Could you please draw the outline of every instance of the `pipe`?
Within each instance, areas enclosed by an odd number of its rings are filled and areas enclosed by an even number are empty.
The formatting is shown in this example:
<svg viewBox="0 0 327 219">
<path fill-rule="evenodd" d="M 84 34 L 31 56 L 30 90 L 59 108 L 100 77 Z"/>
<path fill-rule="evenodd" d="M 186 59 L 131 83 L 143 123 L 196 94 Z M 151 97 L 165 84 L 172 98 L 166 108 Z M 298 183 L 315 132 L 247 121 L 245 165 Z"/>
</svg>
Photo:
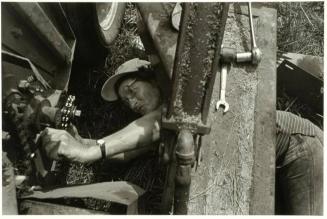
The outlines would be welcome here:
<svg viewBox="0 0 327 219">
<path fill-rule="evenodd" d="M 188 207 L 189 193 L 191 181 L 191 174 L 192 166 L 194 162 L 195 158 L 194 153 L 194 141 L 193 136 L 189 130 L 183 129 L 179 133 L 176 145 L 176 160 L 177 162 L 175 180 L 174 206 L 174 214 L 179 215 L 183 214 L 187 214 Z"/>
</svg>

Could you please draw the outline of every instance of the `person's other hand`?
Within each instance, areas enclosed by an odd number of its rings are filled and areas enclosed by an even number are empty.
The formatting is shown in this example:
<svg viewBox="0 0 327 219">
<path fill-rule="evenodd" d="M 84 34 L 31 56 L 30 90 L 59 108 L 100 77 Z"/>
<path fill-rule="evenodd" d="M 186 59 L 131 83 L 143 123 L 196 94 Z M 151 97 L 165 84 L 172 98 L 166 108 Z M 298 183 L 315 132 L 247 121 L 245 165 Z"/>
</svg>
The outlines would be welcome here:
<svg viewBox="0 0 327 219">
<path fill-rule="evenodd" d="M 46 128 L 41 135 L 42 137 L 42 144 L 48 157 L 57 160 L 66 159 L 70 161 L 76 162 L 87 163 L 93 162 L 95 160 L 93 154 L 95 153 L 91 153 L 90 147 L 87 147 L 82 144 L 66 131 L 57 129 L 50 128 Z"/>
</svg>

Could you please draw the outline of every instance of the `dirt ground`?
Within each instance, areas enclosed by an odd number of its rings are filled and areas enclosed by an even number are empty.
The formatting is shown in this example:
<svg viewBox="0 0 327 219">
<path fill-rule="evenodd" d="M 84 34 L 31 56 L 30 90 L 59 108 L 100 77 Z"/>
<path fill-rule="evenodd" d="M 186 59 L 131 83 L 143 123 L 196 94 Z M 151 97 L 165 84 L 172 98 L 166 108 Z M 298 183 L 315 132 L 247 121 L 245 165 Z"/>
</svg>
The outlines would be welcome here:
<svg viewBox="0 0 327 219">
<path fill-rule="evenodd" d="M 83 113 L 81 119 L 77 122 L 81 135 L 92 138 L 98 138 L 107 135 L 121 128 L 138 116 L 118 104 L 103 101 L 100 96 L 100 90 L 103 83 L 107 77 L 113 74 L 115 68 L 126 60 L 135 57 L 145 57 L 145 52 L 139 49 L 137 42 L 136 7 L 132 4 L 127 4 L 127 9 L 125 13 L 122 30 L 110 51 L 104 68 L 101 67 L 93 69 L 74 69 L 70 86 L 71 92 L 77 96 L 78 104 Z M 126 165 L 118 164 L 109 164 L 105 165 L 102 163 L 96 164 L 90 167 L 85 167 L 81 165 L 73 165 L 70 170 L 67 180 L 67 184 L 88 183 L 106 180 L 127 180 L 136 183 L 149 192 L 142 198 L 140 206 L 140 213 L 145 214 L 157 214 L 160 201 L 161 186 L 163 185 L 163 173 L 161 172 L 157 162 L 157 157 L 154 155 L 148 159 L 141 159 L 130 163 Z M 295 46 L 301 42 L 289 44 L 285 43 L 285 35 L 289 36 L 287 42 L 291 43 L 289 39 L 300 40 L 301 36 L 295 39 L 297 30 L 289 34 L 290 21 L 290 15 L 286 13 L 289 10 L 292 16 L 297 18 L 298 22 L 302 24 L 301 29 L 309 28 L 307 19 L 303 13 L 304 9 L 311 9 L 316 13 L 310 13 L 313 19 L 318 20 L 315 24 L 320 25 L 319 20 L 317 16 L 321 17 L 321 4 L 317 3 L 299 5 L 298 3 L 285 3 L 276 5 L 279 13 L 278 22 L 278 46 L 279 50 L 290 52 L 302 52 L 305 54 L 320 55 L 321 41 L 316 42 L 309 48 L 320 48 L 315 50 L 299 49 Z M 298 102 L 290 107 L 290 104 L 294 98 L 286 94 L 278 97 L 277 109 L 285 110 L 286 109 L 299 115 L 316 117 L 313 111 L 303 103 Z M 110 205 L 89 199 L 85 201 L 87 205 L 94 209 L 108 210 Z M 249 79 L 244 77 L 244 83 L 238 85 L 245 91 L 256 86 L 246 83 Z M 316 36 L 320 36 L 318 28 L 314 28 Z M 251 106 L 248 102 L 244 103 L 240 100 L 247 107 Z M 240 127 L 239 131 L 243 133 L 245 129 Z M 93 100 L 91 105 L 87 100 Z M 321 119 L 318 123 L 322 127 Z M 249 126 L 254 122 L 247 122 Z M 293 26 L 297 24 L 293 22 Z M 235 40 L 234 42 L 242 42 Z"/>
<path fill-rule="evenodd" d="M 69 93 L 75 95 L 78 108 L 82 110 L 82 116 L 75 122 L 81 136 L 96 139 L 110 134 L 124 127 L 138 116 L 125 107 L 118 103 L 109 103 L 101 99 L 100 93 L 102 85 L 120 64 L 127 60 L 135 57 L 146 58 L 145 52 L 140 46 L 137 31 L 137 10 L 134 4 L 128 3 L 126 9 L 121 31 L 113 46 L 108 52 L 108 56 L 103 65 L 85 69 L 83 66 L 73 66 L 69 89 Z M 144 159 L 139 159 L 126 164 L 121 164 L 106 162 L 98 162 L 90 166 L 74 164 L 70 166 L 66 181 L 68 185 L 91 183 L 104 181 L 121 180 L 129 181 L 138 185 L 148 192 L 139 201 L 139 214 L 158 214 L 164 178 L 164 174 L 158 163 L 157 153 L 150 154 Z M 294 3 L 273 3 L 278 11 L 277 44 L 279 52 L 297 52 L 309 55 L 316 55 L 323 56 L 323 20 L 324 2 L 300 3 Z M 277 109 L 290 111 L 296 114 L 310 119 L 319 126 L 323 128 L 323 117 L 317 114 L 307 105 L 298 101 L 294 101 L 294 97 L 280 91 L 281 95 L 277 97 Z M 66 200 L 67 204 L 103 211 L 112 212 L 111 203 L 89 199 L 83 199 L 82 201 Z M 244 135 L 252 131 L 253 122 L 250 118 L 251 113 L 242 118 L 249 127 L 241 127 L 231 120 L 234 131 Z M 245 77 L 242 83 L 235 85 L 246 94 L 250 95 L 256 84 L 248 83 L 249 78 Z M 253 111 L 253 102 L 249 103 L 254 97 L 240 95 L 240 107 Z M 238 157 L 245 162 L 253 162 L 247 157 Z M 244 150 L 245 145 L 240 145 L 240 150 Z M 235 140 L 240 143 L 240 139 Z M 234 182 L 240 184 L 244 182 Z M 250 142 L 242 143 L 251 144 Z"/>
</svg>

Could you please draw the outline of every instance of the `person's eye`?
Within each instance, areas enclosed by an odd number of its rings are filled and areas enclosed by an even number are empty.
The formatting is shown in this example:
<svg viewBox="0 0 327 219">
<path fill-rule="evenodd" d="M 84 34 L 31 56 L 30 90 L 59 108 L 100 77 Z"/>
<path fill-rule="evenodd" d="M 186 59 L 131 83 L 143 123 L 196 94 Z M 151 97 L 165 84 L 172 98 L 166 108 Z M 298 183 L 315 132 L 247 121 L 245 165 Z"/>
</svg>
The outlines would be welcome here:
<svg viewBox="0 0 327 219">
<path fill-rule="evenodd" d="M 132 89 L 130 90 L 134 92 L 134 93 L 140 88 L 137 86 L 138 85 L 134 83 L 130 88 Z"/>
</svg>

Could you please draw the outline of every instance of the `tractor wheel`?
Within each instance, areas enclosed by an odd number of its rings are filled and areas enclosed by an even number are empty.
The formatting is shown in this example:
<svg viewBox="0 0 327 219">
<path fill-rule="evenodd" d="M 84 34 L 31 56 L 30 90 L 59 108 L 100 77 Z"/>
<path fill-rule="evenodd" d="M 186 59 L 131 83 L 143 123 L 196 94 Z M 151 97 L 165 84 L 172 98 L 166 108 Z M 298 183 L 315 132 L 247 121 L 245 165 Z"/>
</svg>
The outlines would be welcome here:
<svg viewBox="0 0 327 219">
<path fill-rule="evenodd" d="M 77 65 L 84 66 L 92 66 L 102 64 L 110 51 L 109 52 L 110 45 L 118 35 L 122 18 L 124 13 L 125 3 L 112 2 L 114 3 L 62 3 L 63 8 L 67 16 L 69 22 L 72 28 L 76 38 L 76 45 L 74 61 Z"/>
</svg>

